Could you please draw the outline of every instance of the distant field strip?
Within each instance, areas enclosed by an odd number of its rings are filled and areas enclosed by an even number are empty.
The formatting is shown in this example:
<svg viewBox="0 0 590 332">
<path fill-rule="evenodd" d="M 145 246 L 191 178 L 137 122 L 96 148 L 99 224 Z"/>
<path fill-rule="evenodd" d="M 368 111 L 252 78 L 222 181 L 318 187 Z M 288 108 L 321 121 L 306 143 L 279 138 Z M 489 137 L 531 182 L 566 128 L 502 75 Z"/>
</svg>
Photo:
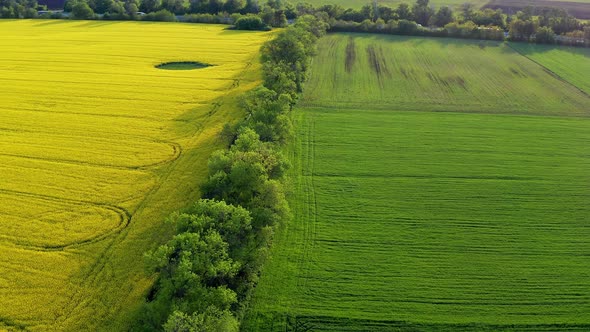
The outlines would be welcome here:
<svg viewBox="0 0 590 332">
<path fill-rule="evenodd" d="M 0 324 L 0 328 L 32 330 L 126 330 L 150 283 L 143 270 L 142 254 L 166 238 L 168 228 L 161 223 L 167 214 L 197 197 L 196 189 L 206 169 L 207 156 L 220 144 L 217 134 L 223 125 L 237 115 L 236 96 L 258 84 L 257 55 L 260 44 L 271 36 L 267 33 L 249 33 L 223 30 L 223 26 L 207 25 L 118 22 L 1 20 L 0 25 L 0 120 Z M 167 71 L 154 68 L 159 64 L 174 61 L 198 61 L 215 66 L 189 71 Z"/>
<path fill-rule="evenodd" d="M 292 205 L 296 218 L 279 233 L 269 262 L 265 267 L 245 326 L 248 331 L 588 331 L 590 327 L 590 226 L 590 144 L 590 99 L 571 85 L 547 73 L 543 68 L 504 46 L 480 46 L 478 42 L 339 34 L 325 37 L 313 65 L 313 73 L 297 113 L 298 140 L 291 151 L 295 166 Z M 354 43 L 355 60 L 352 69 L 345 57 Z M 452 82 L 447 78 L 459 76 L 463 79 Z M 447 79 L 430 80 L 429 75 Z"/>
</svg>

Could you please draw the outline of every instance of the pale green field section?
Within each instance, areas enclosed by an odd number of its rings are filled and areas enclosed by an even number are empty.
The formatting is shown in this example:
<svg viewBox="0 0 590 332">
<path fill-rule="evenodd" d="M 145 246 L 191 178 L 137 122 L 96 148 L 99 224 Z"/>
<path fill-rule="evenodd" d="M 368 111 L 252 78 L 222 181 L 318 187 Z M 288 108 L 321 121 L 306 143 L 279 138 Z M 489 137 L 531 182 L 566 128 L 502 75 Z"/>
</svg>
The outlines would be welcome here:
<svg viewBox="0 0 590 332">
<path fill-rule="evenodd" d="M 322 38 L 310 78 L 296 113 L 298 137 L 290 151 L 294 164 L 291 203 L 295 218 L 279 232 L 257 288 L 245 326 L 248 331 L 584 331 L 590 330 L 590 266 L 587 261 L 590 250 L 590 207 L 586 203 L 590 197 L 590 98 L 571 84 L 555 77 L 533 62 L 503 45 L 452 40 L 337 34 Z M 346 61 L 353 42 L 355 51 L 354 61 Z M 463 84 L 453 84 L 452 77 L 461 77 Z"/>
<path fill-rule="evenodd" d="M 587 94 L 590 94 L 590 48 L 566 47 L 555 47 L 548 45 L 539 45 L 523 43 L 510 43 L 511 47 L 523 55 L 536 62 L 566 81 L 574 85 Z"/>
<path fill-rule="evenodd" d="M 212 151 L 227 144 L 217 135 L 225 123 L 239 116 L 235 98 L 259 83 L 257 50 L 271 35 L 267 33 L 228 31 L 218 25 L 48 20 L 1 20 L 0 28 L 0 215 L 0 329 L 35 331 L 120 331 L 128 329 L 153 280 L 143 271 L 143 253 L 169 238 L 171 229 L 163 223 L 166 215 L 199 197 L 198 186 L 205 176 L 207 158 Z M 158 64 L 172 61 L 199 61 L 213 66 L 196 70 L 169 71 L 155 68 Z"/>
</svg>

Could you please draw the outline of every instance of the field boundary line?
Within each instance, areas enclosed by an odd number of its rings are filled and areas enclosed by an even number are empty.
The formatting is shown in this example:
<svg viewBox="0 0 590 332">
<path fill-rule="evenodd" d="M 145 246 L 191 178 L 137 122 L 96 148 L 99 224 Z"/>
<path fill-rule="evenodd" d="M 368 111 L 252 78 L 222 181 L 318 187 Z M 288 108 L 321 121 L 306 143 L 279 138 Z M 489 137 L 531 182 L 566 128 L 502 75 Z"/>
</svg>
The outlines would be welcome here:
<svg viewBox="0 0 590 332">
<path fill-rule="evenodd" d="M 567 84 L 573 87 L 587 97 L 590 98 L 590 93 L 587 92 L 583 90 L 576 85 L 572 83 L 539 62 L 533 59 L 519 51 L 515 48 L 509 43 L 506 43 L 507 46 L 518 54 L 529 60 L 534 63 L 543 68 L 545 72 L 562 82 Z"/>
</svg>

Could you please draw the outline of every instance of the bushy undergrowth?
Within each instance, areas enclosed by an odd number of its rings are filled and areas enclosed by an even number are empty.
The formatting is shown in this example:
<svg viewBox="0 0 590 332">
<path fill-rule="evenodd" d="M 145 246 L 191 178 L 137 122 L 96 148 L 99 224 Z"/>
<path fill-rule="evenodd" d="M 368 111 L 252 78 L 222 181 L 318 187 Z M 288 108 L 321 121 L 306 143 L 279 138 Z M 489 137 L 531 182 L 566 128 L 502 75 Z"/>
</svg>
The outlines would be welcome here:
<svg viewBox="0 0 590 332">
<path fill-rule="evenodd" d="M 275 227 L 288 219 L 290 214 L 283 187 L 285 173 L 289 165 L 280 148 L 292 138 L 292 124 L 288 114 L 302 88 L 317 39 L 326 33 L 327 25 L 321 17 L 303 16 L 294 25 L 286 29 L 264 45 L 261 52 L 264 71 L 264 85 L 250 92 L 244 97 L 242 105 L 248 116 L 234 127 L 227 127 L 223 134 L 232 139 L 229 149 L 214 152 L 209 159 L 209 175 L 202 187 L 203 198 L 190 207 L 171 216 L 168 221 L 176 225 L 176 234 L 169 242 L 146 254 L 148 273 L 158 272 L 158 278 L 136 325 L 137 330 L 194 331 L 236 331 L 253 287 L 257 281 L 261 265 L 266 257 Z"/>
</svg>

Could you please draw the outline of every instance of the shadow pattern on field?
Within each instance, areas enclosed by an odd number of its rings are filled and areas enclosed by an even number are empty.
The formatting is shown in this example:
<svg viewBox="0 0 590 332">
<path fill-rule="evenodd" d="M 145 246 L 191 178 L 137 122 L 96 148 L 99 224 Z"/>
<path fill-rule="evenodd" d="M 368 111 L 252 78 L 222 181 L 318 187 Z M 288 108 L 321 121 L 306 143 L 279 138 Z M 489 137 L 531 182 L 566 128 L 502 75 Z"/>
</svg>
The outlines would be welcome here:
<svg viewBox="0 0 590 332">
<path fill-rule="evenodd" d="M 101 240 L 119 231 L 128 226 L 131 221 L 132 215 L 127 209 L 113 204 L 101 203 L 83 200 L 70 199 L 64 198 L 18 191 L 4 189 L 0 189 L 0 193 L 4 193 L 13 196 L 27 197 L 50 202 L 66 202 L 73 205 L 86 206 L 92 206 L 101 209 L 110 211 L 114 213 L 118 216 L 118 221 L 117 226 L 99 234 L 81 240 L 68 242 L 62 244 L 50 245 L 37 245 L 21 241 L 10 242 L 20 247 L 37 251 L 57 251 L 76 246 L 96 242 Z"/>
<path fill-rule="evenodd" d="M 510 49 L 534 63 L 542 68 L 544 72 L 558 80 L 574 88 L 582 94 L 589 98 L 590 98 L 590 94 L 561 76 L 556 73 L 539 62 L 531 58 L 528 54 L 521 51 L 513 47 L 510 43 L 505 43 Z M 589 55 L 583 54 L 587 57 Z M 539 53 L 538 51 L 534 53 Z"/>
</svg>

